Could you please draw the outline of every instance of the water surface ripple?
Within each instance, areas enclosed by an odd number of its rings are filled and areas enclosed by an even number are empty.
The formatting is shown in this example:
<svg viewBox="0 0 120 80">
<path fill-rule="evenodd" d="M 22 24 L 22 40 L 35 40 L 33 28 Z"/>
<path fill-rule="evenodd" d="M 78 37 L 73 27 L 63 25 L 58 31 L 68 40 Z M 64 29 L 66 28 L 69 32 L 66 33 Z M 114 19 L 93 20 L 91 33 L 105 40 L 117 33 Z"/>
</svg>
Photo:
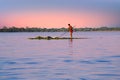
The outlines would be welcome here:
<svg viewBox="0 0 120 80">
<path fill-rule="evenodd" d="M 75 38 L 76 37 L 81 37 L 90 38 L 88 39 L 68 40 L 31 40 L 27 39 L 30 37 L 34 37 L 39 35 L 44 36 L 58 36 L 63 33 L 56 33 L 58 32 L 53 33 L 49 32 L 43 33 L 38 33 L 34 32 L 36 33 L 0 33 L 0 80 L 120 80 L 120 63 L 119 65 L 120 57 L 120 32 L 78 32 L 74 33 Z M 66 34 L 65 37 L 70 35 Z"/>
</svg>

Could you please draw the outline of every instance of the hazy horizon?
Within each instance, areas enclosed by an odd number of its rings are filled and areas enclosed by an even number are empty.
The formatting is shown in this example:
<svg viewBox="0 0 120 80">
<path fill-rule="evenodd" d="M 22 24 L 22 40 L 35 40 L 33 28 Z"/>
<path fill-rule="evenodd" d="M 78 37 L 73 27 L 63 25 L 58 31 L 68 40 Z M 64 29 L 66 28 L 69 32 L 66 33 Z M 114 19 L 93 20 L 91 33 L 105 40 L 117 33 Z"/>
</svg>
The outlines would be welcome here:
<svg viewBox="0 0 120 80">
<path fill-rule="evenodd" d="M 118 0 L 0 0 L 0 27 L 5 26 L 12 27 L 10 26 L 25 27 L 27 26 L 32 27 L 40 27 L 51 28 L 55 28 L 68 27 L 67 24 L 69 23 L 74 26 L 79 27 L 100 27 L 104 26 L 111 27 L 116 27 L 120 26 L 120 16 L 119 18 L 120 10 L 120 1 Z"/>
</svg>

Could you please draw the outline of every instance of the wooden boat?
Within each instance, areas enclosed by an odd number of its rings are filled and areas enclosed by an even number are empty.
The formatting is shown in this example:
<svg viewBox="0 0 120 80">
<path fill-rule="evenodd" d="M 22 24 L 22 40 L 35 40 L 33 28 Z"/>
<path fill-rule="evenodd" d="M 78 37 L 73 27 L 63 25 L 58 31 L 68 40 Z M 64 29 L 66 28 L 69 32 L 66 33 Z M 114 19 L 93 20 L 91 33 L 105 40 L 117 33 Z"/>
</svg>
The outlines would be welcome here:
<svg viewBox="0 0 120 80">
<path fill-rule="evenodd" d="M 88 39 L 86 38 L 75 38 L 63 37 L 54 37 L 48 36 L 46 37 L 38 36 L 34 38 L 28 38 L 32 40 L 34 39 L 41 40 L 53 40 L 66 39 Z"/>
</svg>

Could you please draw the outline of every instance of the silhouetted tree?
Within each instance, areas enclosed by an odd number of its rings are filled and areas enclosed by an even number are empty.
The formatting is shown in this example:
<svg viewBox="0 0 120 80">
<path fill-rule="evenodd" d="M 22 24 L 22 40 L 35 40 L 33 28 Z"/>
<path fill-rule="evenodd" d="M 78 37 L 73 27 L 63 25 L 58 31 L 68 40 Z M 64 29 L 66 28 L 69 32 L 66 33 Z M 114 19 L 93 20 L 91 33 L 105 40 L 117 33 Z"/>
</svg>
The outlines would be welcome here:
<svg viewBox="0 0 120 80">
<path fill-rule="evenodd" d="M 68 31 L 68 28 L 49 28 L 51 29 L 45 28 L 28 28 L 30 27 L 22 28 L 18 28 L 14 26 L 13 26 L 9 28 L 5 26 L 2 26 L 4 27 L 0 29 L 0 32 L 63 32 Z M 111 28 L 107 27 L 101 27 L 99 28 L 74 28 L 74 32 L 79 31 L 120 31 L 120 27 L 109 27 Z"/>
</svg>

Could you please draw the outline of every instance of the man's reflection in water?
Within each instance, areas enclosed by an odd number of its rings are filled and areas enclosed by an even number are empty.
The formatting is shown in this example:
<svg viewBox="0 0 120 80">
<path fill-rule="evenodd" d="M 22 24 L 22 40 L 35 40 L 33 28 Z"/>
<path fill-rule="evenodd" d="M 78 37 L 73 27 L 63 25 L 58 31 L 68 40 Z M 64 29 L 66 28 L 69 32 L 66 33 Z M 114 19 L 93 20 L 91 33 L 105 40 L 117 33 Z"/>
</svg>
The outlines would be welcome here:
<svg viewBox="0 0 120 80">
<path fill-rule="evenodd" d="M 69 42 L 69 51 L 70 55 L 73 55 L 73 39 L 70 39 Z"/>
</svg>

